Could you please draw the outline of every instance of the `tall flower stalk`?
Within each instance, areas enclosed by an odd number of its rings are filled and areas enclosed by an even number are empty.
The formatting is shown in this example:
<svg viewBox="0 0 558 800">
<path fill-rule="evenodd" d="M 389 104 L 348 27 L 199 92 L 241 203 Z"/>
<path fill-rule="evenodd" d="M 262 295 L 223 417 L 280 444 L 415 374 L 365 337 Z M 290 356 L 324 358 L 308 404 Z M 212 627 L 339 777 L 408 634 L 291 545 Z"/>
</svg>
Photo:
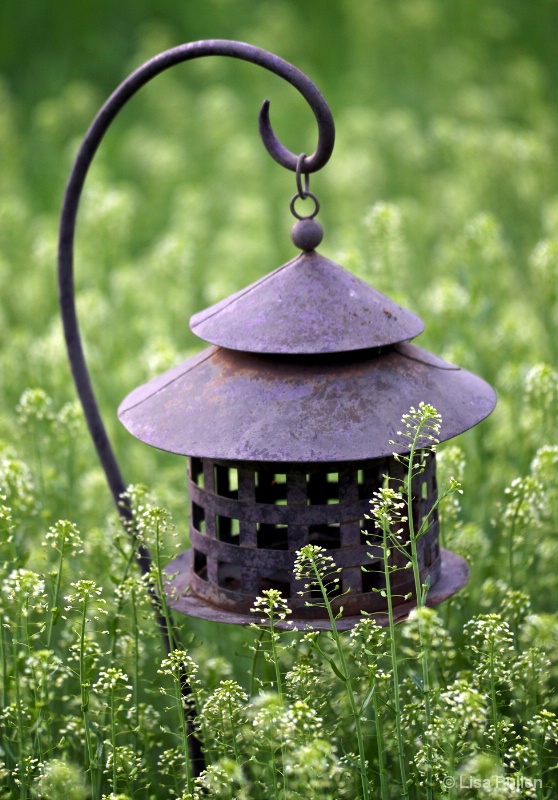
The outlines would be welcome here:
<svg viewBox="0 0 558 800">
<path fill-rule="evenodd" d="M 386 687 L 391 683 L 391 673 L 382 669 L 380 665 L 386 658 L 386 649 L 389 642 L 389 637 L 385 629 L 379 626 L 372 617 L 365 616 L 357 624 L 350 634 L 351 655 L 362 672 L 368 675 L 368 683 L 359 712 L 362 718 L 370 704 L 372 704 L 376 734 L 376 744 L 381 796 L 382 800 L 389 800 L 391 795 L 388 769 L 386 759 L 389 745 L 384 728 L 384 716 L 386 703 L 385 696 Z"/>
<path fill-rule="evenodd" d="M 371 508 L 376 527 L 382 531 L 383 568 L 383 574 L 385 586 L 380 592 L 387 602 L 391 664 L 393 679 L 393 707 L 395 718 L 398 762 L 402 788 L 402 798 L 409 798 L 405 748 L 402 725 L 402 714 L 399 685 L 398 655 L 397 651 L 393 602 L 393 596 L 391 586 L 391 573 L 396 567 L 390 563 L 393 548 L 401 549 L 403 528 L 398 525 L 406 520 L 402 515 L 402 510 L 405 506 L 400 494 L 388 487 L 384 487 L 374 494 Z"/>
<path fill-rule="evenodd" d="M 451 494 L 461 491 L 459 483 L 451 478 L 448 486 L 437 497 L 418 527 L 414 516 L 415 492 L 418 477 L 426 470 L 427 458 L 435 453 L 442 422 L 441 416 L 432 405 L 421 402 L 417 408 L 413 407 L 402 418 L 402 429 L 397 432 L 398 441 L 390 441 L 399 449 L 393 456 L 404 467 L 404 473 L 397 489 L 390 487 L 390 478 L 386 477 L 387 485 L 375 492 L 371 501 L 371 518 L 375 520 L 376 527 L 382 531 L 382 542 L 384 557 L 384 576 L 394 667 L 397 672 L 397 655 L 395 647 L 392 594 L 390 584 L 390 572 L 399 567 L 389 565 L 392 550 L 397 550 L 412 568 L 416 603 L 419 610 L 426 607 L 429 584 L 429 578 L 423 583 L 421 579 L 418 546 L 419 541 L 430 529 L 434 513 L 442 501 Z M 431 672 L 429 639 L 423 627 L 425 621 L 419 613 L 419 624 L 421 679 L 420 685 L 424 704 L 425 727 L 424 734 L 426 741 L 427 757 L 426 794 L 427 800 L 432 800 L 433 792 L 430 730 L 432 722 L 431 701 Z M 402 753 L 402 735 L 397 731 L 402 779 L 407 779 Z M 394 694 L 398 694 L 397 681 L 394 673 Z"/>
<path fill-rule="evenodd" d="M 75 525 L 69 521 L 61 520 L 49 528 L 42 545 L 48 550 L 53 549 L 58 555 L 56 568 L 51 574 L 53 581 L 52 599 L 49 604 L 49 618 L 47 626 L 46 648 L 51 650 L 54 629 L 60 618 L 62 609 L 60 604 L 63 569 L 65 561 L 68 557 L 83 553 L 83 549 L 81 537 Z"/>
<path fill-rule="evenodd" d="M 488 690 L 488 699 L 490 706 L 492 721 L 494 755 L 500 765 L 502 758 L 501 720 L 499 708 L 501 688 L 503 684 L 510 683 L 510 664 L 516 656 L 513 644 L 513 635 L 507 622 L 497 614 L 493 614 L 480 615 L 466 623 L 465 630 L 468 641 L 468 647 L 476 664 L 475 678 L 478 682 L 480 688 Z"/>
<path fill-rule="evenodd" d="M 194 781 L 191 767 L 188 742 L 189 736 L 187 724 L 188 710 L 184 707 L 188 703 L 200 704 L 199 684 L 196 676 L 198 668 L 190 656 L 184 650 L 174 649 L 161 663 L 158 674 L 170 676 L 172 680 L 172 689 L 169 693 L 164 687 L 160 691 L 173 699 L 173 704 L 177 716 L 179 733 L 175 734 L 178 738 L 181 751 L 184 774 L 185 791 L 192 793 L 194 789 Z M 187 694 L 184 690 L 186 683 L 190 690 Z"/>
<path fill-rule="evenodd" d="M 279 591 L 275 589 L 268 589 L 263 591 L 262 596 L 257 597 L 250 611 L 262 615 L 256 628 L 264 625 L 258 649 L 262 646 L 264 637 L 269 639 L 270 653 L 270 660 L 274 668 L 277 692 L 280 698 L 283 698 L 282 680 L 278 649 L 280 636 L 276 628 L 277 621 L 284 622 L 291 610 Z"/>
<path fill-rule="evenodd" d="M 92 800 L 98 800 L 100 789 L 99 769 L 100 771 L 99 747 L 94 745 L 91 733 L 93 727 L 90 709 L 90 693 L 92 668 L 94 659 L 88 646 L 87 631 L 88 624 L 99 619 L 99 615 L 107 613 L 104 607 L 105 601 L 101 597 L 101 588 L 92 580 L 81 580 L 71 584 L 73 592 L 65 598 L 68 603 L 65 611 L 76 610 L 79 615 L 77 655 L 78 653 L 78 675 L 80 690 L 81 705 L 80 705 L 84 729 L 86 748 L 85 769 L 89 771 L 91 784 Z"/>
<path fill-rule="evenodd" d="M 115 796 L 118 791 L 118 765 L 117 732 L 118 696 L 123 688 L 127 693 L 125 703 L 129 700 L 131 695 L 129 693 L 132 687 L 127 683 L 128 677 L 123 671 L 114 667 L 110 667 L 100 671 L 98 679 L 93 688 L 99 693 L 104 693 L 108 696 L 107 709 L 109 714 L 110 726 L 110 744 L 112 775 L 112 792 Z"/>
<path fill-rule="evenodd" d="M 426 604 L 429 582 L 422 585 L 418 555 L 418 540 L 429 530 L 432 513 L 441 500 L 438 498 L 429 513 L 422 521 L 418 531 L 416 530 L 413 512 L 413 480 L 425 470 L 427 453 L 435 453 L 441 426 L 442 418 L 433 406 L 420 402 L 418 410 L 413 407 L 402 418 L 403 430 L 398 433 L 402 441 L 408 443 L 408 454 L 394 456 L 406 467 L 406 474 L 403 482 L 402 491 L 406 500 L 409 540 L 417 606 L 422 609 Z M 422 626 L 422 620 L 418 620 L 421 645 L 422 691 L 424 700 L 425 722 L 425 733 L 427 745 L 427 761 L 426 794 L 427 800 L 433 800 L 432 787 L 430 729 L 432 721 L 430 697 L 430 655 Z"/>
<path fill-rule="evenodd" d="M 286 618 L 291 612 L 286 601 L 277 589 L 268 589 L 263 591 L 262 596 L 258 597 L 250 611 L 264 615 L 259 620 L 260 625 L 266 625 L 262 630 L 262 634 L 268 633 L 270 651 L 268 655 L 275 671 L 275 679 L 278 698 L 283 702 L 284 694 L 278 648 L 280 636 L 276 628 L 277 621 L 284 622 Z M 283 776 L 285 797 L 288 793 L 288 778 L 285 768 L 286 758 L 283 732 L 279 730 L 281 757 L 281 768 Z M 277 784 L 275 781 L 274 786 L 275 795 L 279 797 Z M 263 639 L 259 640 L 259 647 L 263 646 Z"/>
<path fill-rule="evenodd" d="M 294 568 L 295 578 L 300 581 L 305 580 L 304 591 L 317 591 L 321 596 L 322 601 L 321 605 L 326 608 L 331 628 L 331 636 L 334 641 L 339 664 L 332 658 L 321 652 L 330 665 L 334 673 L 344 684 L 348 699 L 357 739 L 359 758 L 359 767 L 362 789 L 362 796 L 364 800 L 370 800 L 370 789 L 360 711 L 357 706 L 356 696 L 352 683 L 343 647 L 330 600 L 330 592 L 340 583 L 337 574 L 341 571 L 336 566 L 332 558 L 326 554 L 326 549 L 316 545 L 309 544 L 298 550 Z"/>
</svg>

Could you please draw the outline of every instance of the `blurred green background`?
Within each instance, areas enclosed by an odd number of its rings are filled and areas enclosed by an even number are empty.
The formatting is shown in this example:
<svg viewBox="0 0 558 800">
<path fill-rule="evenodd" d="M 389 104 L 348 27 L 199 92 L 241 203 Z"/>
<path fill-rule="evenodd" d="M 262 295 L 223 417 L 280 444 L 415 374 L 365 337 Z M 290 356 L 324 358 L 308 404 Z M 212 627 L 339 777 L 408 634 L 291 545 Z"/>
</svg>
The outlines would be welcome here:
<svg viewBox="0 0 558 800">
<path fill-rule="evenodd" d="M 0 362 L 0 436 L 13 442 L 16 404 L 25 388 L 41 386 L 58 406 L 74 397 L 59 328 L 55 280 L 57 218 L 64 185 L 79 142 L 101 102 L 132 69 L 159 51 L 198 38 L 236 38 L 273 51 L 305 70 L 323 92 L 336 118 L 338 140 L 331 163 L 311 181 L 322 202 L 323 252 L 422 316 L 427 328 L 418 343 L 482 375 L 496 386 L 501 402 L 491 419 L 461 439 L 468 458 L 467 513 L 487 525 L 494 511 L 486 501 L 500 496 L 506 483 L 527 469 L 537 447 L 556 439 L 556 388 L 555 383 L 558 255 L 558 162 L 555 155 L 558 126 L 558 3 L 541 1 L 411 0 L 266 1 L 127 2 L 19 3 L 4 0 L 0 9 L 0 140 L 3 185 L 0 201 L 0 321 L 5 333 Z M 257 136 L 257 113 L 263 97 L 270 96 L 272 121 L 283 143 L 296 153 L 315 149 L 313 116 L 292 88 L 255 66 L 219 58 L 179 66 L 144 89 L 120 115 L 102 145 L 86 185 L 77 231 L 76 262 L 78 302 L 94 385 L 130 482 L 149 482 L 178 517 L 184 514 L 183 461 L 151 451 L 130 439 L 115 420 L 117 404 L 132 388 L 203 346 L 188 331 L 189 316 L 291 258 L 289 203 L 295 178 L 268 158 Z M 105 497 L 91 448 L 84 433 L 81 458 L 86 474 L 75 491 L 74 513 L 98 518 Z M 547 371 L 534 390 L 528 376 L 541 363 Z M 86 502 L 93 484 L 97 503 Z"/>
<path fill-rule="evenodd" d="M 416 343 L 484 377 L 498 392 L 498 407 L 486 421 L 440 450 L 440 475 L 463 479 L 464 498 L 443 512 L 443 543 L 468 558 L 472 576 L 467 588 L 440 609 L 458 650 L 463 643 L 463 622 L 479 612 L 494 611 L 513 617 L 506 585 L 529 592 L 533 611 L 555 612 L 558 593 L 558 51 L 558 2 L 551 0 L 158 0 L 0 1 L 0 465 L 0 501 L 13 507 L 13 529 L 0 539 L 0 561 L 45 571 L 41 542 L 57 518 L 73 520 L 84 535 L 85 555 L 71 562 L 62 592 L 79 576 L 94 579 L 113 600 L 126 556 L 104 478 L 76 405 L 59 319 L 56 280 L 57 228 L 64 187 L 77 149 L 94 115 L 111 91 L 138 65 L 163 50 L 199 38 L 234 38 L 269 49 L 304 70 L 321 89 L 336 119 L 337 141 L 331 161 L 310 183 L 320 200 L 325 237 L 319 250 L 423 318 L 426 328 Z M 179 65 L 140 91 L 112 124 L 88 175 L 79 213 L 75 252 L 77 305 L 93 384 L 127 483 L 145 483 L 175 519 L 183 548 L 187 545 L 186 459 L 155 451 L 133 439 L 116 420 L 117 406 L 132 389 L 206 346 L 189 332 L 189 316 L 268 273 L 295 255 L 289 235 L 295 178 L 266 154 L 256 130 L 261 100 L 271 98 L 271 119 L 280 139 L 292 152 L 313 152 L 316 140 L 314 117 L 291 86 L 254 65 L 216 58 Z M 244 645 L 252 633 L 183 618 L 184 638 L 215 684 L 223 672 L 222 655 L 244 681 L 249 660 Z M 160 646 L 154 626 L 144 640 L 142 689 L 151 690 Z M 550 617 L 552 662 L 557 663 L 555 616 Z"/>
</svg>

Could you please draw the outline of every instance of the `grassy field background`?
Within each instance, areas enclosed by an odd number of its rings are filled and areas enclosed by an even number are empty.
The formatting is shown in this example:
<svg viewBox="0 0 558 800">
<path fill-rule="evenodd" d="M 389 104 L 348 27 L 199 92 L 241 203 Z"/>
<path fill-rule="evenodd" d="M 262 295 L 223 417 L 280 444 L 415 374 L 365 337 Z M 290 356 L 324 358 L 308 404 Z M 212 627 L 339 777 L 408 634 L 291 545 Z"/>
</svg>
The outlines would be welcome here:
<svg viewBox="0 0 558 800">
<path fill-rule="evenodd" d="M 20 563 L 39 568 L 43 532 L 61 516 L 76 522 L 89 546 L 98 582 L 111 585 L 105 535 L 112 524 L 110 500 L 83 425 L 70 404 L 75 399 L 60 330 L 55 279 L 57 223 L 64 186 L 77 146 L 101 102 L 133 68 L 163 49 L 199 38 L 235 38 L 269 49 L 306 71 L 323 93 L 336 119 L 337 143 L 331 162 L 311 182 L 321 201 L 325 238 L 320 250 L 421 316 L 427 328 L 417 343 L 487 379 L 499 393 L 498 408 L 484 424 L 459 439 L 462 452 L 447 457 L 452 467 L 465 457 L 460 523 L 448 518 L 449 540 L 471 560 L 472 581 L 461 599 L 443 613 L 454 634 L 477 609 L 493 607 L 483 580 L 508 580 L 510 547 L 515 557 L 513 585 L 529 590 L 535 611 L 555 613 L 558 583 L 552 576 L 557 560 L 558 375 L 556 371 L 558 308 L 558 51 L 555 46 L 558 6 L 555 2 L 398 0 L 319 2 L 221 0 L 165 5 L 149 0 L 125 3 L 17 4 L 8 0 L 0 7 L 0 273 L 2 344 L 0 351 L 0 443 L 5 462 L 25 464 L 32 487 L 28 504 L 4 465 L 4 492 L 17 499 L 16 542 Z M 76 241 L 78 307 L 94 385 L 128 483 L 145 483 L 174 515 L 183 547 L 187 544 L 184 462 L 134 442 L 116 421 L 116 406 L 131 389 L 204 346 L 188 330 L 189 316 L 270 271 L 292 257 L 288 203 L 295 189 L 293 176 L 271 161 L 258 140 L 256 115 L 263 97 L 270 97 L 273 123 L 281 140 L 294 152 L 312 152 L 316 138 L 312 116 L 294 90 L 253 65 L 209 59 L 175 68 L 144 89 L 120 115 L 103 144 L 86 183 Z M 510 534 L 504 523 L 508 487 L 516 477 L 533 476 L 533 459 L 544 450 L 544 493 L 535 501 L 543 508 Z M 202 638 L 205 654 L 232 656 L 243 635 L 184 620 L 185 630 Z"/>
</svg>

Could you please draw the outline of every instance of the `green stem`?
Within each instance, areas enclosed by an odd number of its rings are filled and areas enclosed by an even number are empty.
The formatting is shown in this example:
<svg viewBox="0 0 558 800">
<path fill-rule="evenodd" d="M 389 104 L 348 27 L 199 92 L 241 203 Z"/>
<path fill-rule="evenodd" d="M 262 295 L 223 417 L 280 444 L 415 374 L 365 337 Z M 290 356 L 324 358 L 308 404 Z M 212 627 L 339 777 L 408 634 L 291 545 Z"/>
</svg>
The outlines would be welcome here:
<svg viewBox="0 0 558 800">
<path fill-rule="evenodd" d="M 132 610 L 134 641 L 134 677 L 132 689 L 133 694 L 132 699 L 135 711 L 135 727 L 136 755 L 138 750 L 137 746 L 140 728 L 139 695 L 140 666 L 139 653 L 139 629 L 137 609 L 135 587 L 131 594 Z"/>
<path fill-rule="evenodd" d="M 253 654 L 250 676 L 249 692 L 251 698 L 255 693 L 256 672 L 258 655 L 260 651 L 263 639 L 266 633 L 265 629 L 262 629 L 259 636 L 256 644 L 253 650 L 254 656 Z"/>
<path fill-rule="evenodd" d="M 519 517 L 519 514 L 525 498 L 525 489 L 522 495 L 518 500 L 510 526 L 508 540 L 509 579 L 510 587 L 513 591 L 516 583 L 515 578 L 514 551 L 514 542 L 516 525 Z"/>
<path fill-rule="evenodd" d="M 111 688 L 110 695 L 110 705 L 111 727 L 112 758 L 113 776 L 113 784 L 112 791 L 116 796 L 117 792 L 117 769 L 116 746 L 116 722 L 114 708 L 114 688 Z"/>
<path fill-rule="evenodd" d="M 172 623 L 170 610 L 167 602 L 164 584 L 163 570 L 161 552 L 161 545 L 160 526 L 157 521 L 156 529 L 155 552 L 155 557 L 154 561 L 156 586 L 160 609 L 166 624 L 166 629 L 169 640 L 171 650 L 176 649 L 177 645 L 174 635 L 174 627 Z"/>
<path fill-rule="evenodd" d="M 272 745 L 271 749 L 270 747 L 271 760 L 272 776 L 274 795 L 275 800 L 280 800 L 279 785 L 277 779 L 277 774 L 278 770 L 277 767 L 277 763 L 275 755 L 275 750 Z"/>
<path fill-rule="evenodd" d="M 341 665 L 341 669 L 354 722 L 358 745 L 360 767 L 363 795 L 364 800 L 369 800 L 370 796 L 367 772 L 365 749 L 360 716 L 350 678 L 342 644 L 325 585 L 314 558 L 311 559 L 312 567 L 322 595 L 328 614 L 331 626 L 331 632 L 334 640 Z"/>
<path fill-rule="evenodd" d="M 65 539 L 61 546 L 57 575 L 53 597 L 51 610 L 47 632 L 46 649 L 50 650 L 52 645 L 53 629 L 60 615 L 59 601 L 61 585 L 64 556 L 63 549 L 64 551 Z"/>
<path fill-rule="evenodd" d="M 237 764 L 240 766 L 241 762 L 236 739 L 236 734 L 233 717 L 233 713 L 232 704 L 229 696 L 228 702 L 230 723 L 231 725 L 231 736 L 232 740 L 234 757 Z"/>
<path fill-rule="evenodd" d="M 18 756 L 17 771 L 18 769 L 20 787 L 19 792 L 20 796 L 20 800 L 25 800 L 27 792 L 26 791 L 24 749 L 24 738 L 23 733 L 24 721 L 21 714 L 22 703 L 19 678 L 18 645 L 18 641 L 17 632 L 20 627 L 20 615 L 18 615 L 12 640 L 12 653 L 14 680 L 17 726 Z"/>
<path fill-rule="evenodd" d="M 54 627 L 58 621 L 61 611 L 59 604 L 60 596 L 64 558 L 65 536 L 60 549 L 60 555 L 56 579 L 50 610 L 46 640 L 46 649 L 50 651 L 52 647 L 53 633 Z M 48 673 L 44 676 L 44 687 L 45 707 L 48 707 L 49 691 L 49 676 Z M 48 722 L 47 723 L 47 737 L 50 741 L 50 732 Z"/>
<path fill-rule="evenodd" d="M 75 471 L 75 449 L 74 440 L 70 439 L 68 443 L 67 460 L 66 464 L 67 480 L 65 503 L 66 509 L 66 516 L 69 520 L 72 515 L 72 504 L 74 497 Z"/>
<path fill-rule="evenodd" d="M 494 657 L 495 643 L 493 638 L 491 643 L 490 662 L 491 697 L 492 711 L 494 731 L 496 755 L 499 763 L 501 757 L 499 732 L 497 700 Z"/>
<path fill-rule="evenodd" d="M 278 654 L 276 644 L 276 632 L 274 626 L 274 620 L 273 605 L 270 603 L 270 630 L 272 654 L 272 658 L 274 663 L 275 669 L 277 688 L 277 692 L 280 699 L 283 700 L 282 682 Z M 287 781 L 285 769 L 285 764 L 286 760 L 285 753 L 285 744 L 282 729 L 278 732 L 281 738 L 281 754 L 282 774 L 284 786 L 284 793 L 287 797 Z M 240 764 L 237 757 L 237 763 Z"/>
<path fill-rule="evenodd" d="M 39 494 L 42 506 L 46 507 L 45 499 L 46 499 L 42 451 L 42 437 L 36 423 L 33 427 L 32 441 L 31 443 L 39 487 Z"/>
<path fill-rule="evenodd" d="M 544 728 L 538 740 L 536 748 L 536 752 L 538 771 L 538 775 L 541 779 L 541 783 L 536 783 L 536 794 L 537 800 L 541 800 L 543 797 L 543 789 L 542 784 L 544 773 L 543 755 L 545 738 L 546 732 L 546 728 Z"/>
<path fill-rule="evenodd" d="M 83 604 L 81 621 L 80 636 L 79 674 L 81 697 L 81 708 L 84 724 L 86 743 L 86 768 L 90 773 L 92 800 L 98 800 L 99 792 L 99 788 L 97 784 L 97 766 L 92 744 L 88 710 L 89 706 L 89 700 L 87 674 L 87 669 L 85 661 L 85 639 L 87 612 L 87 599 L 84 599 Z"/>
<path fill-rule="evenodd" d="M 457 737 L 455 735 L 451 740 L 451 748 L 450 753 L 448 756 L 448 769 L 447 773 L 448 777 L 455 779 L 456 769 L 455 759 L 456 741 Z M 457 800 L 457 787 L 454 782 L 453 786 L 449 787 L 449 796 L 450 800 Z"/>
<path fill-rule="evenodd" d="M 421 425 L 419 425 L 411 447 L 407 466 L 406 491 L 406 499 L 409 535 L 411 550 L 411 557 L 417 606 L 420 610 L 426 606 L 426 594 L 423 590 L 420 573 L 417 543 L 418 538 L 415 534 L 415 530 L 413 514 L 413 496 L 412 491 L 413 465 L 415 460 L 417 443 L 421 432 Z M 432 779 L 432 747 L 430 739 L 431 716 L 430 693 L 430 676 L 429 649 L 424 632 L 424 623 L 420 614 L 418 624 L 420 651 L 420 658 L 422 674 L 422 689 L 424 701 L 426 746 L 427 752 L 426 796 L 428 800 L 433 800 Z M 423 530 L 421 525 L 419 536 Z"/>
<path fill-rule="evenodd" d="M 391 534 L 388 521 L 382 519 L 384 562 L 384 575 L 386 587 L 386 592 L 390 637 L 390 650 L 392 665 L 395 720 L 398 749 L 398 757 L 403 791 L 402 797 L 409 799 L 406 770 L 403 738 L 401 724 L 401 715 L 397 655 L 395 636 L 395 628 L 389 568 L 389 555 L 388 538 Z"/>
<path fill-rule="evenodd" d="M 134 628 L 135 650 L 134 671 L 135 679 L 132 686 L 135 710 L 135 728 L 134 737 L 136 744 L 136 754 L 140 726 L 138 702 L 139 670 L 138 639 L 137 612 L 135 606 L 135 591 L 132 589 L 132 597 Z M 122 594 L 118 600 L 112 624 L 109 627 L 111 631 L 107 655 L 110 655 L 110 665 L 116 664 L 116 654 L 118 639 L 119 627 L 118 623 L 122 613 L 125 601 Z M 125 566 L 122 582 L 126 580 L 130 571 L 131 566 L 135 557 L 135 551 L 133 548 L 131 553 Z M 102 718 L 99 724 L 100 729 L 104 729 L 107 723 L 107 708 L 105 707 L 102 713 Z M 99 780 L 103 779 L 100 774 Z M 112 714 L 112 705 L 110 710 Z"/>
<path fill-rule="evenodd" d="M 282 686 L 282 682 L 277 650 L 276 643 L 276 635 L 274 627 L 274 619 L 273 608 L 270 609 L 270 632 L 272 655 L 275 670 L 277 690 L 278 695 L 282 699 L 283 695 Z"/>
<path fill-rule="evenodd" d="M 10 694 L 9 687 L 8 664 L 8 644 L 6 640 L 4 624 L 0 624 L 0 659 L 2 671 L 1 702 L 1 708 L 5 709 L 8 707 Z M 1 725 L 3 748 L 5 755 L 7 768 L 11 760 L 11 749 L 7 746 L 8 738 L 5 725 Z M 10 775 L 13 769 L 9 769 Z"/>
<path fill-rule="evenodd" d="M 184 711 L 182 691 L 180 677 L 174 679 L 176 701 L 179 712 L 179 721 L 185 770 L 186 783 L 188 792 L 193 792 L 193 785 L 188 745 L 188 735 L 186 723 L 186 717 Z"/>
<path fill-rule="evenodd" d="M 33 697 L 33 706 L 37 715 L 34 723 L 35 733 L 35 743 L 37 757 L 41 763 L 44 759 L 44 754 L 42 736 L 43 712 L 43 707 L 39 695 L 39 690 L 35 667 L 31 667 L 31 681 Z M 23 623 L 25 635 L 25 646 L 29 655 L 31 655 L 32 649 L 31 639 L 29 631 L 29 599 L 25 599 L 25 612 L 23 618 Z"/>
<path fill-rule="evenodd" d="M 390 794 L 385 758 L 386 747 L 384 739 L 383 723 L 381 710 L 377 690 L 377 686 L 373 677 L 372 679 L 373 683 L 372 692 L 372 699 L 376 731 L 378 758 L 380 779 L 381 795 L 382 800 L 389 800 Z"/>
<path fill-rule="evenodd" d="M 114 623 L 110 626 L 111 630 L 109 645 L 110 663 L 114 665 L 116 662 L 116 653 L 118 641 L 119 627 L 119 620 L 122 615 L 125 602 L 125 598 L 122 593 L 118 599 L 114 615 Z M 137 659 L 138 651 L 137 647 L 138 641 L 137 613 L 135 605 L 135 589 L 132 589 L 133 620 L 136 649 L 136 678 L 138 678 L 137 665 Z M 124 568 L 124 572 L 122 578 L 122 584 L 126 581 L 129 575 L 137 553 L 136 549 L 132 548 L 129 556 Z M 137 686 L 137 680 L 134 685 L 134 691 Z"/>
<path fill-rule="evenodd" d="M 4 624 L 0 624 L 0 659 L 2 667 L 1 705 L 2 708 L 7 708 L 8 704 L 9 692 L 8 669 L 8 664 L 7 649 L 5 635 L 5 629 Z"/>
</svg>

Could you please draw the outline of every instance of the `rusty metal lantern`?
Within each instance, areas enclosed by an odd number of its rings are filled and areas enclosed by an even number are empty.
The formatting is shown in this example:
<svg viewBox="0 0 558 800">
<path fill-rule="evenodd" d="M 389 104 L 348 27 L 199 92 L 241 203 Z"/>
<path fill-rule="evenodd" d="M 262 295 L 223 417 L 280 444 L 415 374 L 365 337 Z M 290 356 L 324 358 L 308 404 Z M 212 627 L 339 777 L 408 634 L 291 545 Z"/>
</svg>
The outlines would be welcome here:
<svg viewBox="0 0 558 800">
<path fill-rule="evenodd" d="M 300 90 L 313 108 L 321 136 L 314 156 L 295 156 L 280 145 L 270 127 L 267 102 L 260 113 L 260 129 L 265 146 L 277 161 L 297 174 L 297 192 L 290 204 L 297 221 L 291 235 L 301 254 L 246 288 L 192 317 L 191 331 L 211 345 L 188 360 L 131 392 L 118 409 L 123 426 L 144 443 L 186 457 L 191 547 L 168 567 L 173 576 L 169 600 L 177 611 L 210 620 L 247 623 L 254 600 L 265 588 L 279 588 L 292 610 L 291 625 L 328 626 L 325 609 L 307 605 L 293 572 L 296 551 L 309 542 L 325 547 L 341 569 L 342 613 L 340 628 L 353 626 L 363 611 L 385 621 L 385 608 L 380 573 L 372 568 L 382 563 L 383 548 L 366 516 L 372 495 L 382 484 L 384 475 L 401 477 L 402 466 L 394 457 L 392 444 L 403 413 L 425 400 L 443 415 L 442 440 L 450 439 L 480 422 L 495 407 L 495 393 L 482 379 L 410 343 L 424 329 L 421 320 L 318 252 L 322 231 L 314 217 L 320 205 L 309 189 L 309 176 L 327 161 L 333 147 L 333 123 L 328 107 L 314 85 L 291 65 L 246 44 L 211 41 L 180 47 L 143 66 L 106 107 L 98 131 L 90 135 L 85 155 L 68 190 L 71 220 L 62 231 L 71 242 L 78 199 L 89 163 L 106 128 L 123 103 L 145 82 L 171 64 L 205 55 L 226 55 L 254 62 L 282 76 Z M 428 604 L 436 605 L 457 592 L 468 580 L 468 568 L 462 558 L 439 548 L 439 524 L 435 510 L 429 532 L 418 541 L 421 578 L 430 582 Z M 437 503 L 435 455 L 430 453 L 424 473 L 416 477 L 412 488 L 414 520 L 417 526 Z M 111 487 L 116 500 L 124 485 L 107 442 L 99 434 L 100 417 L 89 423 L 102 459 L 114 461 Z M 394 571 L 392 590 L 401 599 L 415 588 L 410 570 Z M 295 208 L 299 197 L 315 201 L 314 213 L 302 219 Z M 396 598 L 395 616 L 406 616 L 415 602 Z M 61 258 L 62 270 L 72 256 L 68 243 Z M 74 288 L 61 283 L 63 305 Z M 73 353 L 74 374 L 86 368 Z M 92 400 L 79 382 L 80 397 Z M 72 339 L 72 328 L 66 324 L 67 339 Z"/>
<path fill-rule="evenodd" d="M 291 624 L 326 622 L 325 609 L 307 605 L 292 572 L 296 551 L 309 542 L 325 547 L 341 568 L 342 627 L 353 625 L 361 613 L 385 612 L 385 598 L 373 588 L 382 588 L 380 571 L 373 570 L 383 558 L 383 548 L 366 516 L 372 495 L 382 484 L 384 475 L 402 478 L 402 465 L 393 457 L 391 444 L 403 413 L 424 399 L 436 407 L 445 419 L 441 438 L 448 439 L 473 426 L 493 409 L 494 393 L 482 380 L 407 341 L 422 331 L 422 321 L 311 248 L 246 289 L 191 318 L 191 330 L 214 345 L 132 392 L 119 407 L 119 418 L 133 435 L 152 446 L 188 457 L 191 548 L 168 567 L 175 573 L 173 607 L 188 614 L 218 621 L 248 623 L 255 597 L 267 588 L 279 588 L 292 610 Z M 439 525 L 435 511 L 429 532 L 418 542 L 421 577 L 430 579 L 429 603 L 437 604 L 461 588 L 469 576 L 464 560 L 438 547 Z M 412 488 L 416 530 L 438 499 L 434 454 Z M 408 569 L 393 572 L 393 592 L 400 597 L 413 590 L 413 577 Z M 414 603 L 405 602 L 395 612 L 403 616 Z"/>
</svg>

